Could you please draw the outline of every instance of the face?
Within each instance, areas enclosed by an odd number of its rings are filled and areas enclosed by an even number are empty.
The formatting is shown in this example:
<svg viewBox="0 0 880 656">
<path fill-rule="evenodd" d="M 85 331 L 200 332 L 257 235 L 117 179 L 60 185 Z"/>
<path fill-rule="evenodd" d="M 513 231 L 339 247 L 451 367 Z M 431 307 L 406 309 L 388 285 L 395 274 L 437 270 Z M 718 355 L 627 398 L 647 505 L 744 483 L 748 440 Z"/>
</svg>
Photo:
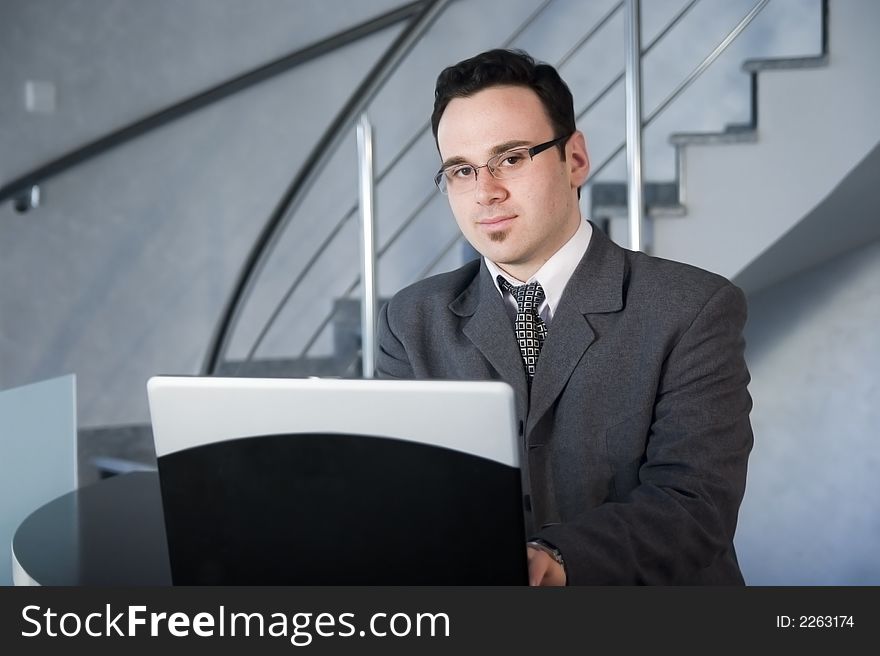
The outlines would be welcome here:
<svg viewBox="0 0 880 656">
<path fill-rule="evenodd" d="M 478 170 L 475 189 L 460 193 L 450 192 L 448 199 L 459 228 L 476 250 L 519 280 L 527 280 L 563 245 L 573 236 L 581 220 L 576 190 L 586 179 L 590 167 L 583 134 L 576 132 L 566 143 L 566 160 L 562 160 L 556 146 L 535 156 L 524 175 L 515 179 L 497 180 L 484 167 Z M 441 158 L 444 164 L 464 162 L 479 166 L 502 150 L 521 146 L 530 147 L 563 135 L 554 134 L 552 125 L 537 94 L 525 86 L 498 86 L 484 89 L 469 97 L 453 99 L 447 106 L 439 122 L 437 137 Z"/>
</svg>

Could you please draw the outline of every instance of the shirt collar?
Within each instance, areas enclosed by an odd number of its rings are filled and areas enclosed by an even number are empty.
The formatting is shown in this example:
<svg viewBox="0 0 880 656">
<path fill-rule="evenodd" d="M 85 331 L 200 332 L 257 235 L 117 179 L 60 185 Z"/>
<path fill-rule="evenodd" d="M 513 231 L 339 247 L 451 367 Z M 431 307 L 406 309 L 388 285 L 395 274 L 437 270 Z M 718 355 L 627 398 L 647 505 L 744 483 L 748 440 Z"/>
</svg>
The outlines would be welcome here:
<svg viewBox="0 0 880 656">
<path fill-rule="evenodd" d="M 517 285 L 538 281 L 544 290 L 546 302 L 549 307 L 552 316 L 555 312 L 568 281 L 585 254 L 590 242 L 592 234 L 592 225 L 587 221 L 581 220 L 579 227 L 573 236 L 532 276 L 526 281 L 521 281 L 504 272 L 493 262 L 484 257 L 485 263 L 500 294 L 505 294 L 498 285 L 496 278 L 500 275 L 513 285 Z"/>
</svg>

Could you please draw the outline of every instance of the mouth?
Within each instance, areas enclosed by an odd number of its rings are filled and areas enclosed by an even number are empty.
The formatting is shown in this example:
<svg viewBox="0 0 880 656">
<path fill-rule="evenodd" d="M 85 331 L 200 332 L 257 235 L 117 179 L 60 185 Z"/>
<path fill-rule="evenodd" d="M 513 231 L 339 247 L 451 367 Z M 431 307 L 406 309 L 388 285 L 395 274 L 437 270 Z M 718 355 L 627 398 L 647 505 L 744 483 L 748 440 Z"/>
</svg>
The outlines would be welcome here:
<svg viewBox="0 0 880 656">
<path fill-rule="evenodd" d="M 502 215 L 500 216 L 495 216 L 477 221 L 477 224 L 483 229 L 489 231 L 500 230 L 509 226 L 512 221 L 516 218 L 516 215 Z"/>
</svg>

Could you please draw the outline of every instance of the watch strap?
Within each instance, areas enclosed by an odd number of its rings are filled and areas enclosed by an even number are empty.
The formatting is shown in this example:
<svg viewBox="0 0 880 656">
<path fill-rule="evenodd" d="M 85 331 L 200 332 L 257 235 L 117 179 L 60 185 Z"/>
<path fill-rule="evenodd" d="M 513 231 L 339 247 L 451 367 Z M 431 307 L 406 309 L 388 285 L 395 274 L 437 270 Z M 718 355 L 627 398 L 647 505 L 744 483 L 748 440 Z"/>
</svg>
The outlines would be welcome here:
<svg viewBox="0 0 880 656">
<path fill-rule="evenodd" d="M 527 546 L 543 551 L 552 557 L 558 564 L 564 568 L 564 560 L 562 555 L 558 548 L 543 539 L 537 538 L 539 539 L 534 539 L 527 542 Z"/>
</svg>

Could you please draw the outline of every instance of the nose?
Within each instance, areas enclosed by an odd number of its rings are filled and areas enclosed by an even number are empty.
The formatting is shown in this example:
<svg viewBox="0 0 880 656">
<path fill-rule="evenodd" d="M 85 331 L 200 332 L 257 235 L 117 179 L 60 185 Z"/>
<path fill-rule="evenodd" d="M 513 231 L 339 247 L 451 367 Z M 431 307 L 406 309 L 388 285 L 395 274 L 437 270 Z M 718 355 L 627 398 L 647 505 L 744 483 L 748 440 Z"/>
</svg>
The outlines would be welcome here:
<svg viewBox="0 0 880 656">
<path fill-rule="evenodd" d="M 502 182 L 493 176 L 490 172 L 487 167 L 482 167 L 476 170 L 475 188 L 474 190 L 476 202 L 483 205 L 490 205 L 505 199 L 508 193 Z"/>
</svg>

